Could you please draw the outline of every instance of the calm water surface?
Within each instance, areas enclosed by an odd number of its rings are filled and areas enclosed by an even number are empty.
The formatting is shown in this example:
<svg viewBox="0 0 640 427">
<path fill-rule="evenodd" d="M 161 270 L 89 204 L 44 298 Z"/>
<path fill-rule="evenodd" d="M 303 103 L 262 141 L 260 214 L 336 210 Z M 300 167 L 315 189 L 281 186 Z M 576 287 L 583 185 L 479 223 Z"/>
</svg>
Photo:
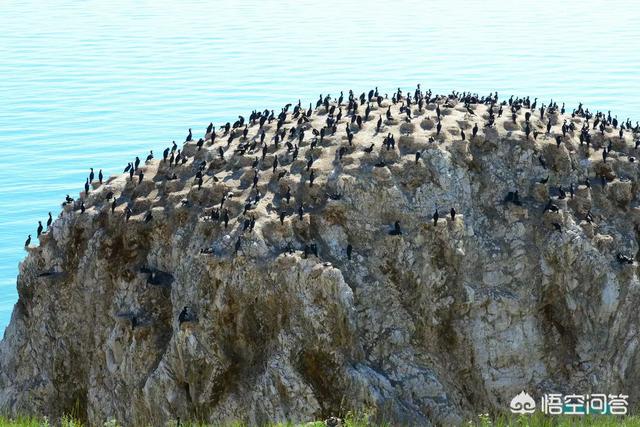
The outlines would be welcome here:
<svg viewBox="0 0 640 427">
<path fill-rule="evenodd" d="M 606 109 L 624 119 L 640 120 L 640 5 L 635 1 L 381 1 L 354 2 L 337 0 L 255 1 L 101 1 L 0 1 L 0 248 L 0 331 L 7 325 L 16 298 L 16 277 L 26 235 L 35 235 L 38 220 L 46 221 L 48 210 L 57 216 L 65 194 L 77 196 L 91 167 L 104 169 L 106 175 L 118 172 L 137 155 L 144 157 L 151 148 L 158 154 L 173 140 L 183 141 L 188 127 L 193 127 L 197 138 L 209 122 L 223 123 L 255 109 L 274 109 L 288 102 L 315 101 L 319 95 L 352 88 L 358 93 L 377 84 L 383 94 L 396 88 L 411 89 L 419 82 L 435 91 L 470 90 L 484 94 L 497 89 L 502 96 L 529 95 L 548 102 L 550 98 L 574 107 L 580 100 L 593 109 Z"/>
</svg>

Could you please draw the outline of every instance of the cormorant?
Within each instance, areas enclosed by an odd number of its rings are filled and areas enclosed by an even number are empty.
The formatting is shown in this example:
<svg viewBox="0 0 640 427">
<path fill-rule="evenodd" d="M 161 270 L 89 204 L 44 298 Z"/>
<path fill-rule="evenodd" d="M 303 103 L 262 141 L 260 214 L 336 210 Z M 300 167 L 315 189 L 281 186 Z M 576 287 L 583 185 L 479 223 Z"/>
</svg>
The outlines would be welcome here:
<svg viewBox="0 0 640 427">
<path fill-rule="evenodd" d="M 421 156 L 421 154 L 418 150 L 415 154 L 415 163 L 417 164 Z"/>
<path fill-rule="evenodd" d="M 90 168 L 89 181 L 89 183 L 92 183 L 94 179 L 94 177 L 95 177 L 93 168 Z"/>
<path fill-rule="evenodd" d="M 370 146 L 370 147 L 364 149 L 364 150 L 366 153 L 370 153 L 372 152 L 375 145 L 375 144 L 372 143 Z"/>
<path fill-rule="evenodd" d="M 400 222 L 399 221 L 395 221 L 394 225 L 394 229 L 389 232 L 389 235 L 401 235 L 402 233 L 400 226 Z"/>
<path fill-rule="evenodd" d="M 472 138 L 476 136 L 478 132 L 478 127 L 477 123 L 475 123 L 472 131 L 473 132 L 472 134 Z"/>
<path fill-rule="evenodd" d="M 456 214 L 456 210 L 452 207 L 450 211 L 451 220 L 454 221 L 455 219 Z"/>
<path fill-rule="evenodd" d="M 439 218 L 438 208 L 437 210 L 437 207 L 432 217 L 434 222 L 434 226 L 436 226 Z"/>
<path fill-rule="evenodd" d="M 101 168 L 99 171 L 98 177 L 99 179 L 99 183 L 102 184 L 103 180 L 103 173 Z"/>
<path fill-rule="evenodd" d="M 127 206 L 125 210 L 126 221 L 130 221 L 129 220 L 132 214 L 132 212 L 131 208 Z"/>
<path fill-rule="evenodd" d="M 140 160 L 138 156 L 137 155 L 134 163 L 134 169 L 137 170 L 140 164 Z M 177 161 L 176 162 L 177 164 Z"/>
<path fill-rule="evenodd" d="M 178 317 L 179 324 L 186 322 L 194 321 L 195 317 L 191 312 L 188 306 L 185 306 L 180 313 Z"/>
<path fill-rule="evenodd" d="M 52 217 L 51 212 L 48 213 L 47 228 L 49 228 L 51 226 L 52 222 Z"/>
<path fill-rule="evenodd" d="M 24 247 L 26 248 L 30 245 L 31 241 L 31 236 L 29 233 L 27 240 L 25 242 Z"/>
<path fill-rule="evenodd" d="M 239 236 L 235 244 L 235 250 L 234 254 L 237 254 L 241 247 L 241 239 Z"/>
<path fill-rule="evenodd" d="M 111 205 L 111 210 L 112 214 L 113 214 L 117 205 L 116 203 L 116 199 L 115 197 Z"/>
<path fill-rule="evenodd" d="M 186 138 L 186 141 L 184 142 L 188 142 L 192 141 L 192 132 L 190 127 L 188 133 L 188 134 Z"/>
<path fill-rule="evenodd" d="M 353 245 L 349 244 L 347 246 L 346 252 L 348 260 L 350 261 L 352 257 L 352 246 Z"/>
<path fill-rule="evenodd" d="M 84 186 L 85 190 L 85 195 L 88 195 L 89 191 L 89 179 L 87 178 Z"/>
<path fill-rule="evenodd" d="M 85 212 L 85 208 L 84 201 L 82 201 L 80 206 L 80 210 L 82 214 L 83 213 Z"/>
<path fill-rule="evenodd" d="M 298 208 L 298 212 L 299 220 L 302 220 L 303 218 L 304 210 L 302 204 L 300 204 Z"/>
<path fill-rule="evenodd" d="M 223 221 L 226 229 L 228 225 L 229 219 L 228 209 L 225 208 L 223 212 Z"/>
<path fill-rule="evenodd" d="M 315 175 L 314 170 L 311 170 L 310 177 L 309 175 L 310 187 L 314 186 L 313 185 L 313 183 L 315 179 Z"/>
<path fill-rule="evenodd" d="M 41 221 L 38 221 L 38 225 L 39 224 L 37 228 L 37 236 L 38 238 L 41 234 L 43 230 L 43 227 Z"/>
<path fill-rule="evenodd" d="M 149 155 L 147 156 L 146 161 L 147 162 L 148 162 L 153 159 L 154 155 L 153 157 L 153 151 L 151 150 Z"/>
</svg>

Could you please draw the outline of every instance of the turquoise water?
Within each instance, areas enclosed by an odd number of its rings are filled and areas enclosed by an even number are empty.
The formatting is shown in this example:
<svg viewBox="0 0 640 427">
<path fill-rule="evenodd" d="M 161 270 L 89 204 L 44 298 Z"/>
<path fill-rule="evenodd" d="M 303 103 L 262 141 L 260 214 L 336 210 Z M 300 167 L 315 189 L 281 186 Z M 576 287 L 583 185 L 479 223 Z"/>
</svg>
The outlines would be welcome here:
<svg viewBox="0 0 640 427">
<path fill-rule="evenodd" d="M 158 154 L 173 140 L 183 141 L 189 126 L 198 138 L 209 122 L 223 123 L 255 109 L 274 109 L 288 102 L 317 100 L 318 95 L 352 89 L 358 93 L 377 85 L 384 94 L 400 86 L 411 90 L 417 82 L 436 91 L 470 90 L 484 94 L 497 89 L 502 96 L 529 95 L 547 102 L 551 98 L 572 107 L 580 101 L 592 109 L 609 109 L 621 119 L 640 120 L 640 7 L 635 1 L 376 1 L 302 0 L 287 2 L 251 1 L 100 1 L 0 1 L 0 248 L 0 328 L 5 328 L 17 296 L 15 288 L 18 262 L 25 256 L 23 245 L 28 233 L 35 235 L 38 220 L 46 221 L 48 210 L 56 216 L 65 194 L 78 195 L 91 166 L 108 174 L 118 172 L 137 155 L 143 158 L 151 148 Z"/>
</svg>

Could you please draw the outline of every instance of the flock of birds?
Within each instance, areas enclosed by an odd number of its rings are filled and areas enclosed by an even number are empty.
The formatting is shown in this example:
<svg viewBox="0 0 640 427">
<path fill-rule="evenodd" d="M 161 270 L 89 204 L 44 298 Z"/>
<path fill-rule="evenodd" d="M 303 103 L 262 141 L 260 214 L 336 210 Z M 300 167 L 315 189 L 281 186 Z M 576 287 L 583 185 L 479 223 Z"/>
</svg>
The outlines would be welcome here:
<svg viewBox="0 0 640 427">
<path fill-rule="evenodd" d="M 400 88 L 390 97 L 380 95 L 377 88 L 357 96 L 350 90 L 346 99 L 342 91 L 337 99 L 321 94 L 313 109 L 313 103 L 306 109 L 299 103 L 285 105 L 277 115 L 273 110 L 252 111 L 247 121 L 242 115 L 233 123 L 228 122 L 217 129 L 211 122 L 202 136 L 195 142 L 191 128 L 181 150 L 175 142 L 163 151 L 158 171 L 162 167 L 165 173 L 154 178 L 169 181 L 181 179 L 176 172 L 178 168 L 187 168 L 192 173 L 193 185 L 201 189 L 205 181 L 220 181 L 216 175 L 235 157 L 253 157 L 251 164 L 253 178 L 247 189 L 249 193 L 242 212 L 233 213 L 224 204 L 237 193 L 227 193 L 209 210 L 208 219 L 222 223 L 226 229 L 235 216 L 243 232 L 253 230 L 255 219 L 249 212 L 264 196 L 259 185 L 267 160 L 271 161 L 267 169 L 279 180 L 288 175 L 300 173 L 302 186 L 312 188 L 319 175 L 313 164 L 318 161 L 315 148 L 332 144 L 336 146 L 334 162 L 342 162 L 344 157 L 358 150 L 370 156 L 376 147 L 375 142 L 359 148 L 354 143 L 354 135 L 365 127 L 375 127 L 375 135 L 385 135 L 379 150 L 396 150 L 395 135 L 387 130 L 387 125 L 412 122 L 427 109 L 435 112 L 435 125 L 428 141 L 432 143 L 442 140 L 443 120 L 446 110 L 462 106 L 466 118 L 475 122 L 469 136 L 461 129 L 459 134 L 462 141 L 476 138 L 481 129 L 496 127 L 496 120 L 504 115 L 515 125 L 524 114 L 523 132 L 526 139 L 536 139 L 543 133 L 559 146 L 577 132 L 581 146 L 586 143 L 587 153 L 594 133 L 609 134 L 613 128 L 621 140 L 629 133 L 637 149 L 640 144 L 640 125 L 628 119 L 620 121 L 609 113 L 591 112 L 581 104 L 571 112 L 571 119 L 579 118 L 580 128 L 576 125 L 576 120 L 564 120 L 559 129 L 555 129 L 551 117 L 565 114 L 565 106 L 552 101 L 547 105 L 526 97 L 499 101 L 497 92 L 484 96 L 463 92 L 453 92 L 447 95 L 434 95 L 430 90 L 422 91 L 419 84 L 415 91 L 404 93 Z M 67 195 L 63 205 L 71 205 L 82 214 L 87 208 L 85 204 L 94 187 L 103 185 L 104 176 L 101 169 L 96 177 L 92 167 L 84 185 L 84 192 L 77 201 Z M 139 157 L 127 164 L 123 172 L 129 175 L 129 182 L 139 185 L 145 178 L 145 166 L 154 160 L 154 155 L 152 150 L 143 164 Z M 116 208 L 124 204 L 123 214 L 127 222 L 133 214 L 132 202 L 124 193 L 117 197 L 110 190 L 105 196 L 112 214 L 116 214 Z M 287 204 L 277 212 L 281 224 L 292 212 L 286 209 L 292 196 L 291 187 L 277 196 Z M 38 220 L 37 237 L 51 229 L 53 219 L 50 212 L 45 226 Z M 503 202 L 521 204 L 517 190 L 507 194 Z M 304 245 L 304 255 L 318 255 L 317 244 L 309 243 Z M 321 128 L 312 127 L 311 122 L 314 115 L 325 115 Z M 197 154 L 204 149 L 216 153 L 208 163 Z M 395 221 L 388 234 L 399 235 L 403 232 L 399 221 Z M 295 171 L 292 166 L 298 157 L 304 158 L 305 166 Z M 602 158 L 605 163 L 613 145 L 609 142 L 603 149 Z M 297 216 L 302 219 L 306 211 L 304 204 L 298 201 Z M 550 198 L 544 212 L 560 209 Z M 546 125 L 546 132 L 533 124 L 534 117 Z M 624 263 L 633 262 L 628 256 L 618 254 L 618 260 Z M 476 115 L 477 105 L 485 105 L 486 114 Z M 432 218 L 435 225 L 442 216 L 436 208 Z M 241 233 L 235 244 L 234 254 L 241 250 Z M 373 166 L 378 168 L 388 166 L 382 157 Z M 145 223 L 154 220 L 149 209 L 144 216 Z M 353 249 L 350 244 L 345 250 L 347 258 L 351 259 Z M 340 199 L 342 194 L 330 193 L 327 197 L 334 200 Z M 453 221 L 457 215 L 453 206 L 448 213 Z M 415 162 L 419 163 L 422 151 L 415 151 Z M 558 198 L 566 198 L 566 192 L 560 187 Z M 545 159 L 540 154 L 539 163 L 546 169 Z M 568 189 L 572 198 L 575 190 L 572 183 Z M 25 242 L 25 249 L 31 244 L 31 234 Z M 186 150 L 187 145 L 194 146 L 195 150 Z M 211 248 L 204 248 L 202 253 L 210 252 Z M 584 184 L 591 187 L 588 177 Z M 287 251 L 294 251 L 289 243 Z M 606 178 L 600 176 L 604 186 Z"/>
</svg>

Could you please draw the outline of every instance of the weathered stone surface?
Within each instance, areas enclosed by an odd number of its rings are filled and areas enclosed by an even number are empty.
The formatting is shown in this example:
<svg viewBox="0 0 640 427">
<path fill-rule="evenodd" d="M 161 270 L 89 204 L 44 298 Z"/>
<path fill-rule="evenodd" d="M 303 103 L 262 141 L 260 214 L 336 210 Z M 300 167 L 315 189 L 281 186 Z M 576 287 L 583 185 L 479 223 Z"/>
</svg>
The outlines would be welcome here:
<svg viewBox="0 0 640 427">
<path fill-rule="evenodd" d="M 200 151 L 192 141 L 183 147 L 188 162 L 175 167 L 156 160 L 142 166 L 146 179 L 139 185 L 122 175 L 95 187 L 86 199 L 86 213 L 67 205 L 38 246 L 29 248 L 18 278 L 19 299 L 0 347 L 0 407 L 7 411 L 57 415 L 74 409 L 94 424 L 113 417 L 127 424 L 150 419 L 155 426 L 178 417 L 217 421 L 240 419 L 248 421 L 324 419 L 351 410 L 369 410 L 400 423 L 455 425 L 475 413 L 504 409 L 517 392 L 623 392 L 636 399 L 640 392 L 637 308 L 640 302 L 637 266 L 616 262 L 617 253 L 634 257 L 637 252 L 638 168 L 625 157 L 633 151 L 633 136 L 607 127 L 604 136 L 615 140 L 614 150 L 604 164 L 600 152 L 580 145 L 577 131 L 568 133 L 559 148 L 553 136 L 564 121 L 554 113 L 552 135 L 535 112 L 529 121 L 539 136 L 524 138 L 524 107 L 513 124 L 509 113 L 497 119 L 493 128 L 485 128 L 487 105 L 476 105 L 472 117 L 461 104 L 441 98 L 442 132 L 436 136 L 435 103 L 414 109 L 410 124 L 393 104 L 391 118 L 375 131 L 377 119 L 386 113 L 390 101 L 375 106 L 361 129 L 352 124 L 353 140 L 350 146 L 345 132 L 346 113 L 335 135 L 329 133 L 311 150 L 312 128 L 320 129 L 328 116 L 323 105 L 312 115 L 296 161 L 283 142 L 274 147 L 275 121 L 266 125 L 268 152 L 262 161 L 260 145 L 242 155 L 233 151 L 242 140 L 240 131 L 229 148 L 221 131 L 212 146 L 208 138 Z M 224 196 L 230 224 L 210 218 Z M 193 177 L 202 161 L 206 162 L 201 190 Z M 388 132 L 398 141 L 393 150 L 380 146 Z M 299 142 L 287 132 L 297 122 L 287 115 L 285 141 Z M 306 163 L 312 153 L 315 180 L 311 188 Z M 110 190 L 118 197 L 115 214 L 104 196 Z M 186 305 L 195 318 L 181 323 L 177 320 Z M 258 123 L 249 126 L 248 143 L 258 138 Z M 304 245 L 316 243 L 318 256 L 303 254 Z M 388 235 L 395 221 L 400 221 L 402 235 Z M 517 189 L 520 204 L 503 201 Z M 550 196 L 558 211 L 543 213 Z M 127 204 L 133 211 L 128 222 L 123 212 Z M 476 122 L 481 130 L 475 138 L 470 131 Z M 252 181 L 257 170 L 259 199 Z M 345 254 L 348 244 L 354 249 L 350 261 Z M 435 225 L 432 216 L 437 207 L 441 216 Z M 613 181 L 602 187 L 599 174 Z M 566 191 L 566 199 L 559 198 L 558 186 Z M 245 219 L 256 223 L 244 231 Z M 277 153 L 280 166 L 271 171 Z"/>
</svg>

